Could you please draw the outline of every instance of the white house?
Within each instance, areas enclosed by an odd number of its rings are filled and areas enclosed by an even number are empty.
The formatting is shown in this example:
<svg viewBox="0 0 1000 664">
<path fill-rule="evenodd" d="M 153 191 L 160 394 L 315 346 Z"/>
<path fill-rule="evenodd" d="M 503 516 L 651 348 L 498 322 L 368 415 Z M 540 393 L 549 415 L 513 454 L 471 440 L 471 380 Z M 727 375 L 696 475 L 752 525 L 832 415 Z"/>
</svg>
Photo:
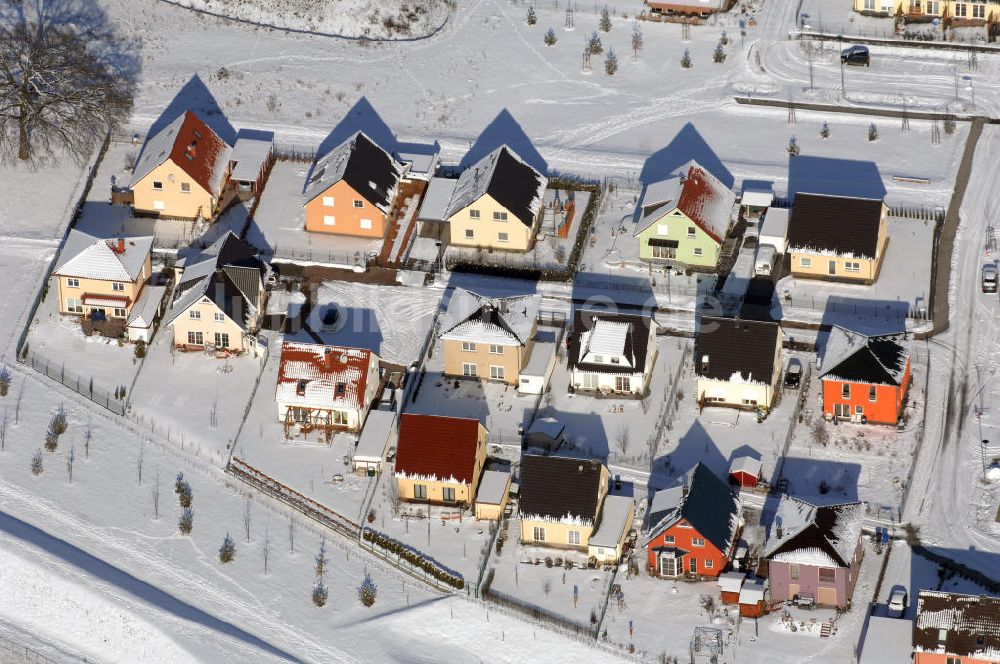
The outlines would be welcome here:
<svg viewBox="0 0 1000 664">
<path fill-rule="evenodd" d="M 574 317 L 573 329 L 570 337 L 567 361 L 572 385 L 575 389 L 582 390 L 642 395 L 649 384 L 656 356 L 656 323 L 649 316 L 582 310 L 577 310 Z"/>
</svg>

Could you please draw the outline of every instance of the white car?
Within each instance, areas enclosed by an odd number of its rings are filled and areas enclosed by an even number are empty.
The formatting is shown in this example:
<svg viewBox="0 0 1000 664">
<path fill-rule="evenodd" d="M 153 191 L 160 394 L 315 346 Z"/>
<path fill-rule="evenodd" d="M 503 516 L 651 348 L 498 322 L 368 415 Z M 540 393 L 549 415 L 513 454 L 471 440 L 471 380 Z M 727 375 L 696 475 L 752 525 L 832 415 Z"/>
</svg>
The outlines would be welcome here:
<svg viewBox="0 0 1000 664">
<path fill-rule="evenodd" d="M 887 604 L 887 610 L 889 617 L 897 618 L 901 618 L 905 612 L 908 598 L 906 590 L 898 586 L 892 589 Z"/>
</svg>

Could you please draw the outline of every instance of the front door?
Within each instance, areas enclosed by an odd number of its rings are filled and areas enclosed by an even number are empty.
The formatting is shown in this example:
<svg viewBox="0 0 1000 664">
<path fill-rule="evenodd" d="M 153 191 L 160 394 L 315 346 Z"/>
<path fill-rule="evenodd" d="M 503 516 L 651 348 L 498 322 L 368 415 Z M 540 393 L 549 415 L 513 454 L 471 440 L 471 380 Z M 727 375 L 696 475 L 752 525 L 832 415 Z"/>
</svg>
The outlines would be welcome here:
<svg viewBox="0 0 1000 664">
<path fill-rule="evenodd" d="M 851 415 L 850 404 L 839 404 L 835 404 L 835 411 L 834 413 L 835 417 L 849 419 Z"/>
<path fill-rule="evenodd" d="M 828 264 L 828 275 L 836 275 L 836 270 L 837 262 L 834 260 L 830 260 Z"/>
<path fill-rule="evenodd" d="M 674 557 L 672 553 L 663 553 L 660 558 L 661 570 L 661 576 L 675 577 L 678 575 L 678 571 L 677 567 L 678 559 Z"/>
<path fill-rule="evenodd" d="M 819 587 L 817 594 L 817 603 L 826 606 L 835 606 L 838 604 L 837 599 L 837 589 L 834 587 Z"/>
</svg>

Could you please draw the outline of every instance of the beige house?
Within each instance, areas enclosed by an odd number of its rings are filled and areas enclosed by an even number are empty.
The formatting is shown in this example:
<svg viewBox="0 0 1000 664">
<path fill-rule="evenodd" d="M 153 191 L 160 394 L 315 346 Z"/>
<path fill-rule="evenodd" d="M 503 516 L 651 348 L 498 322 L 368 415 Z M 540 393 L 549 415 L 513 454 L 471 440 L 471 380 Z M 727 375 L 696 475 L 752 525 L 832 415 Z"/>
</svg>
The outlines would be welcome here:
<svg viewBox="0 0 1000 664">
<path fill-rule="evenodd" d="M 1000 18 L 1000 6 L 995 2 L 952 0 L 854 0 L 854 11 L 868 15 L 901 16 L 918 23 L 940 18 L 945 22 L 945 27 L 971 26 L 997 22 Z"/>
<path fill-rule="evenodd" d="M 508 145 L 502 145 L 463 172 L 456 184 L 444 216 L 450 229 L 449 235 L 451 245 L 522 252 L 532 249 L 542 215 L 542 204 L 547 178 L 525 162 Z"/>
<path fill-rule="evenodd" d="M 627 314 L 578 309 L 575 314 L 572 334 L 569 339 L 567 359 L 571 384 L 575 390 L 594 391 L 605 393 L 644 395 L 650 380 L 657 353 L 656 338 L 656 324 L 650 317 L 638 314 Z"/>
<path fill-rule="evenodd" d="M 780 383 L 783 364 L 781 351 L 784 335 L 778 323 L 773 322 L 702 316 L 696 333 L 694 358 L 697 380 L 697 397 L 699 404 L 733 407 L 754 410 L 771 408 Z"/>
<path fill-rule="evenodd" d="M 888 207 L 883 200 L 801 193 L 796 195 L 788 224 L 787 241 L 791 272 L 795 277 L 812 278 L 873 284 L 877 279 L 888 241 L 887 224 Z"/>
<path fill-rule="evenodd" d="M 182 263 L 178 268 L 180 272 L 175 289 L 175 298 L 166 322 L 173 329 L 174 343 L 176 347 L 186 350 L 213 348 L 220 353 L 256 353 L 258 349 L 256 338 L 266 299 L 265 282 L 270 269 L 257 255 L 257 250 L 228 231 L 201 254 Z"/>
<path fill-rule="evenodd" d="M 133 196 L 133 207 L 137 213 L 188 219 L 211 219 L 220 209 L 223 195 L 232 167 L 232 148 L 214 131 L 192 112 L 188 111 L 148 138 L 136 162 L 129 187 Z"/>
<path fill-rule="evenodd" d="M 473 419 L 430 415 L 404 414 L 400 420 L 395 467 L 395 477 L 398 496 L 405 501 L 429 504 L 471 507 L 476 496 L 486 458 L 486 428 L 477 420 Z"/>
<path fill-rule="evenodd" d="M 78 315 L 94 320 L 119 319 L 124 325 L 151 275 L 151 257 L 152 237 L 129 237 L 99 238 L 74 229 L 69 234 L 52 275 L 57 284 L 59 308 L 60 313 Z"/>
<path fill-rule="evenodd" d="M 483 472 L 475 502 L 475 517 L 480 520 L 499 520 L 503 514 L 508 504 L 512 482 L 512 476 L 509 469 L 488 469 Z"/>
<path fill-rule="evenodd" d="M 461 288 L 454 288 L 447 309 L 442 318 L 439 335 L 442 343 L 445 375 L 503 382 L 510 385 L 518 385 L 520 373 L 531 353 L 537 330 L 537 321 L 541 298 L 538 294 L 503 298 L 488 298 Z"/>
</svg>

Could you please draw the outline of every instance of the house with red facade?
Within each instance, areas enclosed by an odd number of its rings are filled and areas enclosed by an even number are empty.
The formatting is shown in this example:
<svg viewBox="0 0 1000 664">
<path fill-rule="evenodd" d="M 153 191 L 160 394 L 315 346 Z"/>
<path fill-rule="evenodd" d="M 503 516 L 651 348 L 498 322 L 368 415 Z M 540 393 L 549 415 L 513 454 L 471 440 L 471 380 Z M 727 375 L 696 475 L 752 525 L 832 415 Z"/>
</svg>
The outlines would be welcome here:
<svg viewBox="0 0 1000 664">
<path fill-rule="evenodd" d="M 901 416 L 910 379 L 910 357 L 903 333 L 869 336 L 834 325 L 822 356 L 820 376 L 822 382 L 823 412 L 827 418 L 849 419 L 863 423 L 896 424 Z"/>
<path fill-rule="evenodd" d="M 850 599 L 857 580 L 863 554 L 862 535 L 864 508 L 860 502 L 822 506 L 816 506 L 800 499 L 786 495 L 781 498 L 769 530 L 764 554 L 772 602 L 782 602 L 799 598 L 809 598 L 817 605 L 844 608 Z"/>
<path fill-rule="evenodd" d="M 684 483 L 658 492 L 654 495 L 650 508 L 647 534 L 645 540 L 649 569 L 658 576 L 673 578 L 684 576 L 697 577 L 717 577 L 726 570 L 734 554 L 741 527 L 739 503 L 726 481 L 718 477 L 700 462 Z"/>
</svg>

